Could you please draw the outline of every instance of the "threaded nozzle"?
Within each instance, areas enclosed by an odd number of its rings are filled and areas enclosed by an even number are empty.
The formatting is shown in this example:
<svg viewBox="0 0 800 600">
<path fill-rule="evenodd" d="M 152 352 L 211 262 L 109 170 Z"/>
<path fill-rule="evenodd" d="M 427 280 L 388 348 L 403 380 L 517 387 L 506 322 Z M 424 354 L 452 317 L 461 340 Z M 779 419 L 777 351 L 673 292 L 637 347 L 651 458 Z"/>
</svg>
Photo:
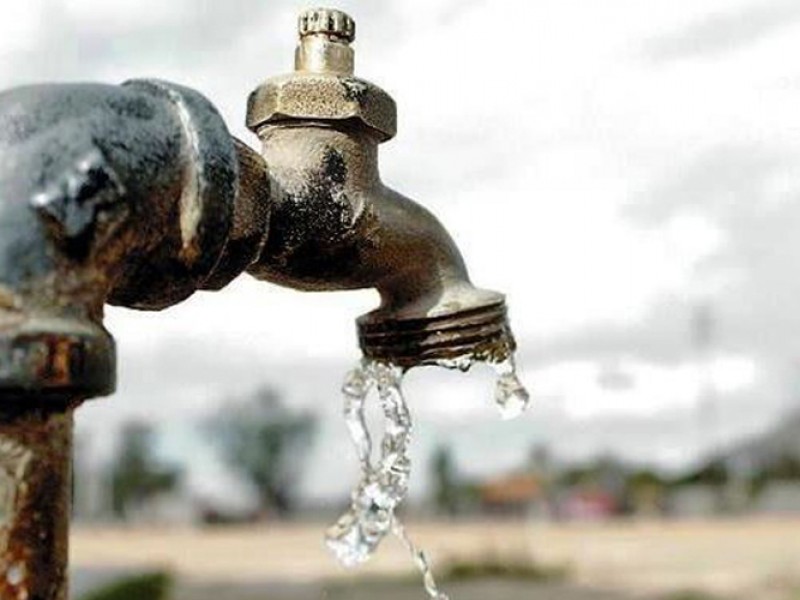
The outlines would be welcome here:
<svg viewBox="0 0 800 600">
<path fill-rule="evenodd" d="M 304 11 L 298 18 L 298 33 L 301 38 L 311 35 L 324 35 L 335 38 L 340 41 L 349 44 L 355 40 L 355 22 L 350 16 L 343 12 L 335 9 L 317 8 Z"/>
</svg>

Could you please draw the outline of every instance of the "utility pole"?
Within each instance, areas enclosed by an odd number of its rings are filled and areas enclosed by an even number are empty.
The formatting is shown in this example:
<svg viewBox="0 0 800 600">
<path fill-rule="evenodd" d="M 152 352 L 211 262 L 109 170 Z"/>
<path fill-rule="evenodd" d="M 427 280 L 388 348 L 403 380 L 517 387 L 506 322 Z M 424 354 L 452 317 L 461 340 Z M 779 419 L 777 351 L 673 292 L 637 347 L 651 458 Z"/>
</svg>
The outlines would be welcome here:
<svg viewBox="0 0 800 600">
<path fill-rule="evenodd" d="M 717 333 L 717 321 L 713 306 L 709 303 L 705 302 L 695 305 L 692 317 L 692 341 L 698 386 L 696 411 L 697 445 L 698 456 L 705 454 L 713 457 L 719 446 L 719 416 L 718 412 L 716 387 L 713 376 L 712 359 Z"/>
</svg>

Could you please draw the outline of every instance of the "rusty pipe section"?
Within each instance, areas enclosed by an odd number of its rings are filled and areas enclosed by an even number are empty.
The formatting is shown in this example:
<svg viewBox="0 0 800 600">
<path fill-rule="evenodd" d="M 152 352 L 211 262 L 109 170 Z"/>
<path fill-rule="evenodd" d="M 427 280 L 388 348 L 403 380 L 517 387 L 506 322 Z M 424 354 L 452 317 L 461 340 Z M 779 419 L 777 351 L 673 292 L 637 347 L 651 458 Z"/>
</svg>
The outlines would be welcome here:
<svg viewBox="0 0 800 600">
<path fill-rule="evenodd" d="M 84 84 L 31 86 L 0 93 L 0 393 L 56 397 L 90 397 L 109 393 L 114 387 L 114 346 L 101 323 L 105 302 L 153 311 L 176 304 L 200 288 L 220 288 L 243 270 L 259 253 L 266 234 L 268 184 L 262 158 L 232 139 L 216 110 L 197 92 L 165 82 L 141 80 L 118 86 Z"/>
<path fill-rule="evenodd" d="M 0 598 L 7 600 L 67 600 L 68 582 L 67 566 L 73 424 L 72 403 L 66 402 L 46 408 L 31 409 L 28 400 L 4 397 L 0 405 Z"/>
<path fill-rule="evenodd" d="M 313 9 L 301 15 L 294 73 L 270 79 L 250 95 L 247 126 L 259 136 L 272 181 L 272 219 L 266 247 L 248 272 L 257 278 L 302 290 L 334 290 L 376 288 L 381 296 L 380 308 L 358 319 L 360 345 L 366 356 L 409 367 L 468 356 L 486 360 L 504 360 L 514 349 L 503 295 L 472 286 L 461 254 L 449 234 L 430 212 L 381 182 L 378 165 L 378 145 L 396 135 L 397 119 L 395 102 L 384 90 L 353 75 L 355 24 L 349 16 L 337 10 Z"/>
<path fill-rule="evenodd" d="M 146 310 L 157 310 L 178 303 L 199 289 L 219 289 L 241 273 L 260 253 L 267 233 L 269 183 L 262 157 L 230 136 L 218 112 L 199 93 L 163 81 L 132 81 L 120 86 L 94 85 L 48 85 L 19 88 L 0 94 L 0 598 L 8 600 L 67 600 L 67 534 L 69 519 L 72 411 L 82 400 L 114 391 L 115 345 L 101 323 L 105 302 Z"/>
</svg>

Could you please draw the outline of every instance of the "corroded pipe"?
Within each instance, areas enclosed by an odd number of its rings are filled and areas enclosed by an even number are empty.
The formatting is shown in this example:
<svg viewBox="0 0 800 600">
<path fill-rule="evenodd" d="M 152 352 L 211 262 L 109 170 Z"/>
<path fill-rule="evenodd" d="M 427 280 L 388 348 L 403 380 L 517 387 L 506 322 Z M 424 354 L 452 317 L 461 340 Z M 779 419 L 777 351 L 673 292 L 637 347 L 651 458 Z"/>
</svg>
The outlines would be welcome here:
<svg viewBox="0 0 800 600">
<path fill-rule="evenodd" d="M 69 401 L 54 407 L 31 409 L 29 402 L 0 397 L 0 598 L 10 600 L 67 600 L 67 578 L 68 530 L 70 507 L 73 406 Z"/>
<path fill-rule="evenodd" d="M 355 24 L 341 11 L 318 9 L 305 12 L 299 22 L 300 38 L 296 53 L 295 72 L 268 80 L 250 95 L 247 126 L 259 136 L 272 181 L 272 222 L 265 250 L 248 271 L 257 278 L 302 290 L 326 290 L 376 288 L 381 294 L 381 307 L 359 319 L 359 338 L 365 355 L 407 367 L 464 357 L 498 360 L 506 359 L 514 347 L 502 295 L 472 286 L 462 256 L 449 234 L 430 212 L 382 183 L 378 168 L 378 145 L 396 134 L 396 105 L 390 96 L 376 85 L 353 76 Z"/>
<path fill-rule="evenodd" d="M 103 305 L 108 302 L 141 309 L 158 309 L 178 303 L 200 288 L 220 288 L 237 276 L 259 254 L 267 232 L 269 184 L 262 158 L 231 137 L 215 109 L 198 92 L 157 81 L 134 81 L 121 86 L 89 85 L 47 85 L 21 88 L 0 94 L 0 598 L 19 600 L 66 600 L 72 411 L 83 399 L 113 392 L 115 377 L 115 344 L 102 325 Z"/>
<path fill-rule="evenodd" d="M 121 86 L 93 85 L 50 85 L 19 88 L 0 95 L 0 359 L 0 391 L 88 396 L 107 394 L 114 388 L 114 345 L 100 323 L 105 302 L 141 309 L 160 309 L 178 303 L 202 287 L 220 287 L 239 274 L 258 253 L 266 235 L 268 182 L 261 157 L 232 139 L 217 112 L 200 94 L 182 87 L 155 81 L 134 81 Z"/>
</svg>

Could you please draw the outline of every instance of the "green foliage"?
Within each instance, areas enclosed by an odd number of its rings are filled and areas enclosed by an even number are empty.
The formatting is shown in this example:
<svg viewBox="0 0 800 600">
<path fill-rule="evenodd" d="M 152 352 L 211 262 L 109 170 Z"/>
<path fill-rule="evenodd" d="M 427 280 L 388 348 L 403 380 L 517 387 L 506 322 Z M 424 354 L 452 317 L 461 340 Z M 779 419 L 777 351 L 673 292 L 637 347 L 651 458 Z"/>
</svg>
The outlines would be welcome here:
<svg viewBox="0 0 800 600">
<path fill-rule="evenodd" d="M 558 582 L 566 580 L 570 571 L 564 566 L 541 565 L 529 559 L 512 559 L 490 556 L 482 559 L 452 561 L 442 572 L 442 580 L 453 581 L 466 581 L 478 579 L 513 579 L 534 582 Z"/>
<path fill-rule="evenodd" d="M 663 477 L 656 471 L 642 468 L 631 473 L 628 477 L 627 484 L 633 488 L 646 487 L 664 487 L 667 483 L 664 477 Z"/>
<path fill-rule="evenodd" d="M 312 440 L 315 427 L 315 418 L 306 414 L 293 414 L 284 406 L 278 393 L 270 388 L 263 388 L 244 403 L 228 403 L 219 415 L 210 425 L 212 435 L 228 464 L 249 479 L 259 492 L 264 507 L 269 508 L 280 514 L 288 514 L 293 510 L 295 502 L 294 493 L 303 458 L 307 453 L 306 449 Z"/>
<path fill-rule="evenodd" d="M 698 485 L 721 486 L 729 482 L 729 477 L 728 469 L 723 459 L 714 459 L 698 469 L 674 481 L 674 485 L 680 486 L 691 485 Z"/>
<path fill-rule="evenodd" d="M 165 600 L 169 598 L 173 583 L 171 576 L 166 573 L 153 573 L 122 580 L 83 597 L 79 600 Z"/>
<path fill-rule="evenodd" d="M 154 442 L 152 429 L 147 425 L 139 423 L 129 423 L 122 429 L 120 446 L 111 468 L 112 500 L 114 512 L 122 518 L 126 515 L 131 506 L 143 501 L 156 494 L 173 490 L 180 482 L 181 472 L 177 469 L 159 465 L 153 455 Z"/>
<path fill-rule="evenodd" d="M 565 468 L 558 474 L 557 483 L 562 486 L 567 487 L 622 482 L 632 469 L 629 465 L 611 456 L 602 456 L 590 462 Z"/>
<path fill-rule="evenodd" d="M 718 596 L 710 594 L 706 592 L 695 590 L 687 590 L 670 594 L 662 598 L 662 600 L 721 600 Z"/>
</svg>

